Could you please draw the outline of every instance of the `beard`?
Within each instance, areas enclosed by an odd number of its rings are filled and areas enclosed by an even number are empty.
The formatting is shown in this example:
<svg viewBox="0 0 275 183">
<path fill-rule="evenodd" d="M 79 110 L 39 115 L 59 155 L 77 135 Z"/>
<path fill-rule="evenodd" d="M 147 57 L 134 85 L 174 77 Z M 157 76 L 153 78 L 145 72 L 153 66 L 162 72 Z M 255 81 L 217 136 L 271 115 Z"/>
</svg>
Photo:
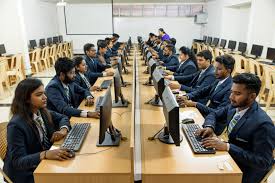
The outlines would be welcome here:
<svg viewBox="0 0 275 183">
<path fill-rule="evenodd" d="M 249 101 L 248 97 L 246 98 L 242 101 L 237 102 L 232 100 L 231 101 L 231 105 L 236 108 L 239 108 L 244 107 L 248 105 L 248 101 Z"/>
<path fill-rule="evenodd" d="M 65 78 L 63 82 L 66 84 L 69 84 L 73 82 L 74 81 L 74 77 L 73 79 L 71 79 L 66 75 L 65 74 Z"/>
</svg>

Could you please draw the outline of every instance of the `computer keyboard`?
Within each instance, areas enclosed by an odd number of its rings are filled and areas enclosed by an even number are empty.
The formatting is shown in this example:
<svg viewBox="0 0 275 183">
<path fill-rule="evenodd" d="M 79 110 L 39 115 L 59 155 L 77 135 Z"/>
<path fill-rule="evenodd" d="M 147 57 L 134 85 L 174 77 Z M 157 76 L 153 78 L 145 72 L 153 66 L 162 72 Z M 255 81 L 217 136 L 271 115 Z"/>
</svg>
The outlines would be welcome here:
<svg viewBox="0 0 275 183">
<path fill-rule="evenodd" d="M 100 88 L 105 89 L 106 89 L 111 85 L 112 81 L 113 80 L 104 80 L 101 84 Z"/>
<path fill-rule="evenodd" d="M 102 96 L 101 96 L 97 98 L 96 101 L 96 106 L 95 111 L 100 112 L 100 106 L 102 101 L 104 97 Z"/>
<path fill-rule="evenodd" d="M 182 124 L 182 129 L 192 149 L 192 151 L 196 154 L 215 154 L 215 150 L 211 148 L 207 149 L 202 146 L 201 144 L 202 138 L 198 136 L 195 135 L 195 132 L 199 129 L 201 129 L 199 125 L 197 124 Z"/>
<path fill-rule="evenodd" d="M 69 149 L 75 151 L 79 151 L 80 148 L 89 129 L 90 125 L 90 123 L 75 123 L 65 139 L 61 147 Z"/>
</svg>

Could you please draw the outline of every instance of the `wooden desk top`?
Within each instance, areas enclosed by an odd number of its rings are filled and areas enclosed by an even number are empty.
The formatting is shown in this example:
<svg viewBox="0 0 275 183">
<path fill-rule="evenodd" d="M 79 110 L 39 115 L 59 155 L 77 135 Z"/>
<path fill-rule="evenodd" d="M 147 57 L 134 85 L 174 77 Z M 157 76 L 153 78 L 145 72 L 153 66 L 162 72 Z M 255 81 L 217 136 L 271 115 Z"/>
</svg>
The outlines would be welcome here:
<svg viewBox="0 0 275 183">
<path fill-rule="evenodd" d="M 42 161 L 34 172 L 35 182 L 44 183 L 53 181 L 54 182 L 88 182 L 111 182 L 109 183 L 118 182 L 131 182 L 133 179 L 132 162 L 132 154 L 133 150 L 130 148 L 131 136 L 131 124 L 132 107 L 131 104 L 126 108 L 112 108 L 112 120 L 115 127 L 121 131 L 123 136 L 129 138 L 125 141 L 122 140 L 119 147 L 95 147 L 98 140 L 99 130 L 99 119 L 75 117 L 70 118 L 71 123 L 87 122 L 91 123 L 91 127 L 79 152 L 76 152 L 76 155 L 74 159 L 65 161 L 45 160 Z M 132 90 L 132 86 L 121 88 L 125 98 L 131 101 Z M 125 81 L 131 82 L 133 77 L 131 68 L 126 68 L 131 72 L 127 75 L 123 75 Z M 79 108 L 85 110 L 94 110 L 95 106 L 89 107 L 85 106 L 83 101 Z M 105 77 L 97 79 L 96 85 L 100 85 L 103 80 L 114 78 L 112 77 Z M 94 93 L 95 99 L 100 96 L 105 94 L 106 90 Z M 113 83 L 112 85 L 112 96 L 113 94 Z M 58 143 L 62 145 L 62 142 Z"/>
<path fill-rule="evenodd" d="M 154 97 L 155 91 L 154 87 L 142 85 L 148 77 L 148 75 L 144 74 L 145 66 L 142 66 L 143 61 L 138 61 L 139 65 L 140 90 L 139 92 L 140 100 L 141 128 L 142 132 L 141 136 L 142 152 L 142 181 L 146 183 L 148 182 L 152 183 L 156 182 L 160 183 L 169 182 L 201 182 L 226 182 L 230 183 L 237 182 L 241 182 L 242 173 L 239 168 L 231 157 L 227 152 L 218 152 L 213 155 L 194 155 L 191 149 L 181 130 L 180 129 L 183 139 L 179 147 L 162 143 L 157 139 L 153 141 L 149 141 L 148 138 L 152 136 L 163 127 L 165 120 L 162 110 L 162 107 L 156 107 L 144 103 L 153 97 Z M 186 112 L 193 116 L 196 123 L 202 124 L 204 120 L 202 116 L 196 108 L 181 108 L 179 112 Z M 224 166 L 224 170 L 218 169 L 218 164 L 226 162 L 229 164 L 229 168 Z"/>
</svg>

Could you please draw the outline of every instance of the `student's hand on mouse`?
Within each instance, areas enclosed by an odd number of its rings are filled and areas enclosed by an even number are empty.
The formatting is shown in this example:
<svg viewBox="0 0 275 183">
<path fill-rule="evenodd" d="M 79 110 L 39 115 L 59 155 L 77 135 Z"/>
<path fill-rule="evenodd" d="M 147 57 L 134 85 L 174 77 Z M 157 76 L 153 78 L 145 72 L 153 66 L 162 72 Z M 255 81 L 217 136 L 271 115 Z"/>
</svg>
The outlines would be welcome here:
<svg viewBox="0 0 275 183">
<path fill-rule="evenodd" d="M 68 130 L 65 128 L 63 128 L 58 131 L 54 132 L 50 140 L 52 143 L 56 141 L 58 141 L 65 137 L 68 133 Z"/>
<path fill-rule="evenodd" d="M 180 89 L 181 85 L 178 83 L 171 82 L 169 85 L 169 86 L 172 90 L 175 89 Z"/>
<path fill-rule="evenodd" d="M 183 103 L 184 103 L 186 107 L 196 107 L 197 102 L 194 102 L 190 100 L 184 100 Z"/>
<path fill-rule="evenodd" d="M 168 75 L 163 77 L 165 78 L 163 79 L 172 80 L 172 75 Z"/>
<path fill-rule="evenodd" d="M 202 146 L 206 148 L 213 148 L 217 150 L 223 151 L 227 151 L 227 143 L 223 142 L 217 137 L 210 137 L 202 139 Z"/>
<path fill-rule="evenodd" d="M 213 137 L 214 136 L 214 132 L 212 128 L 208 127 L 205 128 L 201 129 L 200 129 L 195 132 L 195 133 L 197 136 L 201 136 L 202 138 L 209 137 Z"/>
<path fill-rule="evenodd" d="M 61 149 L 47 150 L 45 159 L 55 160 L 59 160 L 62 161 L 67 160 L 73 157 L 68 151 L 67 149 L 59 148 Z"/>
<path fill-rule="evenodd" d="M 94 118 L 99 119 L 100 115 L 100 112 L 94 111 L 88 111 L 87 116 L 87 117 L 92 118 Z"/>
<path fill-rule="evenodd" d="M 92 106 L 94 103 L 94 98 L 90 97 L 89 96 L 86 100 L 86 106 Z"/>
<path fill-rule="evenodd" d="M 93 85 L 95 86 L 91 86 L 90 91 L 97 91 L 101 89 L 99 88 L 101 87 L 97 86 Z"/>
<path fill-rule="evenodd" d="M 178 102 L 182 102 L 188 100 L 187 97 L 188 96 L 177 96 L 176 99 Z"/>
</svg>

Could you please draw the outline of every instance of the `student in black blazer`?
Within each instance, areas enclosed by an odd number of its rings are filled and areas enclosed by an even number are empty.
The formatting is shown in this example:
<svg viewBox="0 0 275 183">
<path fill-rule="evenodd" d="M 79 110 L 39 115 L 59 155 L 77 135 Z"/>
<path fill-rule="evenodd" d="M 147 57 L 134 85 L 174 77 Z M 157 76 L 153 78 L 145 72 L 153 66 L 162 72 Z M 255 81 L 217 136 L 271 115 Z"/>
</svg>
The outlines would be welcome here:
<svg viewBox="0 0 275 183">
<path fill-rule="evenodd" d="M 171 82 L 169 85 L 171 89 L 179 89 L 188 93 L 193 92 L 200 88 L 206 87 L 215 82 L 216 78 L 215 77 L 215 69 L 213 65 L 211 63 L 212 59 L 212 55 L 210 51 L 206 50 L 203 51 L 197 54 L 197 60 L 198 66 L 200 70 L 193 74 L 185 76 L 175 76 L 174 79 L 180 83 L 175 83 Z M 207 98 L 199 100 L 201 103 L 206 104 L 207 102 Z"/>
<path fill-rule="evenodd" d="M 182 46 L 179 50 L 179 57 L 180 64 L 177 66 L 170 66 L 166 67 L 166 69 L 171 71 L 174 72 L 173 75 L 167 76 L 165 76 L 165 79 L 174 80 L 174 77 L 172 76 L 184 76 L 192 74 L 198 71 L 197 61 L 195 55 L 192 50 L 184 46 Z"/>
<path fill-rule="evenodd" d="M 201 136 L 204 138 L 202 144 L 205 148 L 214 148 L 219 151 L 228 151 L 231 156 L 243 172 L 242 183 L 259 183 L 261 180 L 272 167 L 274 162 L 273 151 L 275 147 L 275 128 L 273 123 L 269 116 L 264 112 L 255 100 L 261 88 L 261 82 L 258 76 L 248 73 L 244 73 L 233 77 L 232 91 L 230 96 L 231 104 L 225 107 L 210 113 L 206 118 L 203 126 L 204 128 L 196 132 L 196 134 Z M 214 131 L 216 127 L 216 124 L 226 119 L 228 142 L 224 142 L 214 136 Z"/>
<path fill-rule="evenodd" d="M 84 58 L 88 67 L 88 70 L 86 75 L 89 79 L 90 83 L 93 85 L 96 81 L 98 77 L 109 76 L 115 75 L 113 74 L 115 73 L 111 70 L 106 70 L 107 66 L 102 64 L 96 57 L 97 57 L 95 46 L 92 44 L 88 43 L 84 45 L 84 52 L 85 54 Z"/>
<path fill-rule="evenodd" d="M 226 106 L 230 103 L 229 97 L 231 93 L 231 88 L 233 83 L 232 79 L 231 74 L 234 68 L 235 61 L 233 57 L 229 55 L 224 55 L 222 56 L 216 57 L 215 67 L 216 75 L 216 81 L 212 84 L 203 88 L 199 88 L 199 89 L 193 92 L 189 93 L 185 96 L 179 97 L 177 98 L 179 102 L 182 106 L 191 107 L 196 107 L 205 118 L 209 113 Z M 223 132 L 224 126 L 226 122 L 225 121 L 218 124 L 215 129 L 215 134 L 219 135 Z M 208 105 L 205 105 L 199 102 L 198 100 L 206 98 L 209 100 Z"/>
<path fill-rule="evenodd" d="M 84 111 L 77 108 L 82 100 L 76 97 L 76 93 L 77 94 L 85 99 L 88 106 L 94 103 L 93 97 L 90 92 L 90 91 L 83 88 L 77 85 L 74 81 L 76 76 L 75 73 L 75 69 L 73 61 L 66 57 L 64 58 L 60 58 L 56 61 L 55 65 L 56 75 L 49 83 L 46 88 L 47 99 L 48 109 L 64 114 L 69 117 L 73 116 L 78 117 L 88 117 L 99 118 L 99 112 Z"/>
<path fill-rule="evenodd" d="M 118 42 L 118 40 L 120 37 L 118 34 L 114 33 L 112 39 L 113 45 L 112 49 L 114 52 L 118 51 L 118 50 L 120 47 L 120 42 Z"/>
<path fill-rule="evenodd" d="M 173 55 L 173 50 L 174 46 L 171 44 L 169 44 L 165 46 L 163 54 L 164 52 L 164 56 L 167 56 L 164 58 L 160 61 L 159 60 L 160 65 L 165 66 L 163 67 L 174 66 L 178 66 L 179 64 L 178 58 L 174 53 Z"/>
<path fill-rule="evenodd" d="M 61 149 L 49 150 L 53 142 L 57 141 L 66 136 L 70 127 L 69 118 L 63 115 L 46 109 L 47 101 L 44 91 L 44 86 L 40 80 L 32 78 L 28 78 L 20 82 L 15 91 L 15 95 L 11 107 L 12 117 L 7 128 L 7 152 L 4 161 L 4 171 L 14 183 L 34 183 L 33 172 L 42 159 L 61 160 L 66 160 L 72 158 L 72 156 L 67 149 Z"/>
</svg>

